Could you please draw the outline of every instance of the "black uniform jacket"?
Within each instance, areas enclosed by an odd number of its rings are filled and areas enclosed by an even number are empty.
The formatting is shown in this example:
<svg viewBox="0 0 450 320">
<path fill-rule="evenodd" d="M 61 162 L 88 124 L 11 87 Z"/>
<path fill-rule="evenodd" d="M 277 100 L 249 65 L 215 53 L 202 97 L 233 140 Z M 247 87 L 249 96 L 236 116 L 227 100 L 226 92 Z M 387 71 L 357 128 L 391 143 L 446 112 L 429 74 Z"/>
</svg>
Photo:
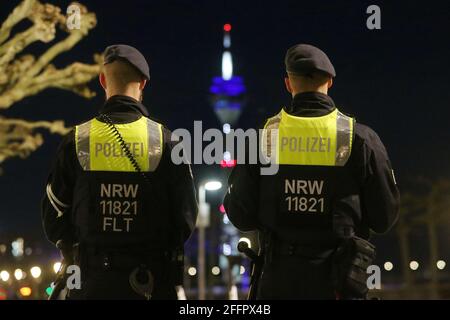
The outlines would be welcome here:
<svg viewBox="0 0 450 320">
<path fill-rule="evenodd" d="M 45 232 L 49 240 L 54 243 L 60 239 L 73 243 L 78 241 L 79 231 L 74 222 L 76 218 L 76 210 L 71 206 L 77 195 L 74 188 L 80 184 L 80 178 L 83 172 L 76 155 L 74 129 L 69 134 L 65 136 L 57 152 L 56 158 L 48 178 L 45 195 L 42 201 L 42 221 Z M 158 215 L 172 216 L 170 223 L 170 232 L 176 239 L 172 241 L 186 241 L 190 236 L 195 226 L 197 211 L 197 205 L 191 168 L 187 164 L 175 165 L 171 160 L 171 151 L 176 142 L 171 142 L 171 132 L 163 126 L 163 154 L 158 167 L 158 174 L 151 192 L 145 195 L 145 201 L 155 204 L 154 208 L 164 208 L 164 212 L 157 212 Z M 143 116 L 149 117 L 148 111 L 143 104 L 130 97 L 117 95 L 108 99 L 99 112 L 108 114 L 114 123 L 128 123 L 136 120 Z M 122 173 L 125 180 L 132 175 L 134 180 L 139 179 L 138 173 Z"/>
<path fill-rule="evenodd" d="M 312 180 L 330 180 L 329 186 L 324 188 L 325 197 L 335 197 L 333 206 L 328 212 L 339 211 L 350 216 L 357 235 L 368 239 L 370 229 L 377 233 L 386 232 L 396 222 L 399 206 L 399 195 L 388 154 L 378 135 L 368 127 L 356 122 L 352 149 L 350 157 L 344 167 L 304 166 L 280 166 L 279 172 L 273 176 L 260 176 L 260 165 L 236 165 L 229 178 L 229 187 L 224 204 L 230 220 L 239 230 L 246 231 L 262 229 L 272 231 L 281 239 L 306 243 L 327 235 L 331 229 L 325 226 L 328 222 L 311 213 L 301 214 L 286 214 L 286 220 L 281 222 L 279 216 L 283 214 L 279 206 L 286 206 L 283 191 L 277 190 L 283 188 L 284 178 Z M 305 117 L 314 117 L 326 115 L 336 109 L 333 100 L 327 95 L 314 92 L 308 92 L 295 95 L 290 107 L 284 109 L 289 115 Z M 316 200 L 316 208 L 321 205 L 320 199 Z"/>
</svg>

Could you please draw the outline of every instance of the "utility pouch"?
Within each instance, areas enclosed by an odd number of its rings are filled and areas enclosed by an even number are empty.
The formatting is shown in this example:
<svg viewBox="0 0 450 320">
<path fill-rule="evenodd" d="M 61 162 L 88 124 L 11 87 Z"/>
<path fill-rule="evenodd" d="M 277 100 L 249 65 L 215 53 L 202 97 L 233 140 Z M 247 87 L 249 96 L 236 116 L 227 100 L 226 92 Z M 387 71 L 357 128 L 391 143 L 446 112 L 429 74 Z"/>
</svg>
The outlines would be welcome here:
<svg viewBox="0 0 450 320">
<path fill-rule="evenodd" d="M 365 299 L 368 291 L 367 282 L 368 276 L 367 269 L 374 261 L 376 253 L 375 246 L 366 240 L 355 236 L 350 237 L 350 238 L 342 240 L 341 244 L 336 251 L 333 257 L 333 279 L 336 291 L 341 298 L 346 299 Z"/>
</svg>

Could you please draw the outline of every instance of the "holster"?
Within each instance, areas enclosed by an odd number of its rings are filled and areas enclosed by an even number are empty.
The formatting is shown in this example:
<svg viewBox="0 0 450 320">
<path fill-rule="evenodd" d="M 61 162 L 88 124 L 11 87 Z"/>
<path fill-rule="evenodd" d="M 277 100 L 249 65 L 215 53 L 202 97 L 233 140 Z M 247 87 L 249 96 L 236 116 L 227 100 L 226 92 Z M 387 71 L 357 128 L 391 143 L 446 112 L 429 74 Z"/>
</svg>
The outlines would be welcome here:
<svg viewBox="0 0 450 320">
<path fill-rule="evenodd" d="M 353 235 L 352 237 L 342 240 L 333 257 L 333 281 L 339 298 L 344 299 L 365 299 L 368 291 L 367 280 L 369 275 L 367 272 L 367 268 L 374 262 L 376 251 L 375 246 L 368 241 Z"/>
<path fill-rule="evenodd" d="M 48 299 L 51 300 L 57 300 L 59 297 L 61 292 L 65 289 L 67 281 L 69 275 L 66 273 L 67 267 L 75 263 L 78 252 L 78 244 L 74 244 L 67 242 L 63 240 L 58 240 L 57 247 L 60 251 L 63 259 L 62 260 L 60 269 L 57 273 L 57 276 L 54 282 L 54 286 L 52 291 Z"/>
</svg>

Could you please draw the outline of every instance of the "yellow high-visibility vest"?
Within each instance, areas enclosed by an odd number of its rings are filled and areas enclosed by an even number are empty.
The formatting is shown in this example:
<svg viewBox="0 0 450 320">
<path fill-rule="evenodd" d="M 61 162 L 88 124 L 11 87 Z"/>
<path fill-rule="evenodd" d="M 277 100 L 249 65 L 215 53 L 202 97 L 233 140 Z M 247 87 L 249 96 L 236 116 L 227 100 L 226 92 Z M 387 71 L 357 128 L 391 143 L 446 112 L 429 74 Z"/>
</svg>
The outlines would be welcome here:
<svg viewBox="0 0 450 320">
<path fill-rule="evenodd" d="M 276 164 L 287 165 L 306 165 L 329 166 L 344 166 L 350 156 L 352 148 L 353 138 L 354 119 L 341 113 L 337 109 L 326 115 L 318 117 L 300 117 L 291 115 L 287 113 L 282 109 L 280 113 L 273 117 L 268 119 L 264 127 L 261 142 L 262 153 L 268 160 L 275 161 Z"/>
<path fill-rule="evenodd" d="M 106 171 L 135 172 L 136 170 L 127 156 L 118 138 L 107 124 L 95 119 L 96 118 L 75 127 L 76 152 L 78 160 L 84 171 Z M 155 171 L 159 164 L 162 155 L 163 147 L 162 125 L 146 117 L 143 117 L 133 122 L 122 124 L 113 124 L 120 133 L 125 143 L 143 172 L 150 172 Z"/>
</svg>

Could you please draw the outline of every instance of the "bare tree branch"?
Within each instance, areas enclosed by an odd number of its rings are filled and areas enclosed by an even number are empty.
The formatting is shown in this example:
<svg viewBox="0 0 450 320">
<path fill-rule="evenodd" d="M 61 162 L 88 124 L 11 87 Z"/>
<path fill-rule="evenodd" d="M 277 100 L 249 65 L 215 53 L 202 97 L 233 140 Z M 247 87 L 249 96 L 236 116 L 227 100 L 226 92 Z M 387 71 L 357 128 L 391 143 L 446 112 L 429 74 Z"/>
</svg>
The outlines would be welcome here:
<svg viewBox="0 0 450 320">
<path fill-rule="evenodd" d="M 14 157 L 19 157 L 24 158 L 43 144 L 43 139 L 41 134 L 32 132 L 36 129 L 46 129 L 55 134 L 67 134 L 70 130 L 70 128 L 66 128 L 63 121 L 56 121 L 52 122 L 44 121 L 31 122 L 21 119 L 12 119 L 0 118 L 0 163 L 9 158 Z"/>
<path fill-rule="evenodd" d="M 48 88 L 58 88 L 72 92 L 87 98 L 92 98 L 96 94 L 86 85 L 100 73 L 102 56 L 94 55 L 94 64 L 75 62 L 58 70 L 51 62 L 59 55 L 70 50 L 95 27 L 97 22 L 95 14 L 88 11 L 86 7 L 75 2 L 81 12 L 80 29 L 69 30 L 66 25 L 67 19 L 59 7 L 36 0 L 23 0 L 4 21 L 0 28 L 0 109 L 8 109 L 15 103 L 29 96 L 35 95 Z M 22 119 L 7 119 L 0 116 L 0 163 L 11 157 L 26 157 L 44 143 L 41 134 L 34 131 L 44 129 L 57 134 L 66 134 L 70 129 L 66 128 L 63 121 L 50 122 L 46 121 L 29 122 Z M 53 41 L 57 35 L 57 29 L 68 35 L 51 46 L 39 56 L 21 53 L 31 44 L 38 41 L 45 43 Z M 12 35 L 14 26 L 24 19 L 28 19 L 31 23 L 30 27 L 24 31 Z"/>
<path fill-rule="evenodd" d="M 36 3 L 36 0 L 25 0 L 18 6 L 17 6 L 4 22 L 0 28 L 0 44 L 4 42 L 10 35 L 12 29 L 17 23 L 26 18 L 30 15 Z"/>
</svg>

